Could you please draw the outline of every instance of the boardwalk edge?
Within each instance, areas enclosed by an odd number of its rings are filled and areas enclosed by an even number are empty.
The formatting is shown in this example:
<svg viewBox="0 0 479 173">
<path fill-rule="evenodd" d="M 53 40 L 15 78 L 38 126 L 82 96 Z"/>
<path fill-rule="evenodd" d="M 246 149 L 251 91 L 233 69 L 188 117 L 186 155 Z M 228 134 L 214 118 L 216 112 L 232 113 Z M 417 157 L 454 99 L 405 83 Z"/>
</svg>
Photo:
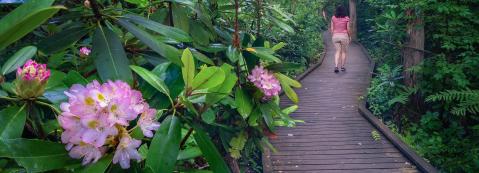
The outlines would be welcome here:
<svg viewBox="0 0 479 173">
<path fill-rule="evenodd" d="M 377 129 L 407 158 L 422 172 L 431 173 L 435 173 L 439 171 L 422 157 L 421 157 L 413 150 L 399 138 L 383 123 L 366 108 L 366 100 L 362 99 L 359 103 L 358 108 L 358 112 L 365 118 Z M 367 78 L 372 78 L 372 73 L 375 67 L 375 63 L 369 54 L 366 48 L 360 43 L 356 42 L 361 48 L 363 52 L 368 58 L 370 62 L 370 74 Z M 364 96 L 367 91 L 365 91 Z"/>
<path fill-rule="evenodd" d="M 261 149 L 263 150 L 262 155 L 262 161 L 263 169 L 263 173 L 269 173 L 273 172 L 272 168 L 271 154 L 271 150 L 266 146 L 265 146 Z M 323 52 L 318 54 L 320 57 L 320 58 L 316 64 L 314 64 L 311 66 L 304 72 L 295 78 L 297 81 L 301 81 L 303 79 L 309 74 L 320 66 L 323 62 L 327 53 L 326 48 L 324 48 Z M 324 32 L 323 34 L 323 44 L 326 45 L 325 41 L 324 40 Z M 280 91 L 282 92 L 278 95 L 283 95 L 284 93 L 284 91 Z"/>
</svg>

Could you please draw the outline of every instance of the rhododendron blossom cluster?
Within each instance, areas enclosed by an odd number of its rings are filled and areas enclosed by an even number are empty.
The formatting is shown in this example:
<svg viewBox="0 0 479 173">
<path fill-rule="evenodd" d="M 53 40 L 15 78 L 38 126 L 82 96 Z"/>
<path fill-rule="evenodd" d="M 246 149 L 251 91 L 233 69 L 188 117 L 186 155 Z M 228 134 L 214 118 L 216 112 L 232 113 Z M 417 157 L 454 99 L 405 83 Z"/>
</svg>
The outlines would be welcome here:
<svg viewBox="0 0 479 173">
<path fill-rule="evenodd" d="M 95 81 L 85 86 L 75 84 L 65 93 L 69 98 L 68 102 L 61 103 L 62 114 L 59 117 L 59 122 L 64 131 L 61 136 L 62 142 L 67 144 L 66 149 L 70 151 L 70 156 L 78 159 L 83 157 L 83 165 L 98 161 L 111 147 L 115 152 L 113 159 L 113 163 L 119 163 L 122 168 L 129 168 L 131 160 L 141 161 L 137 148 L 141 145 L 141 141 L 131 137 L 127 128 L 132 120 L 139 119 L 137 125 L 146 137 L 153 137 L 153 131 L 158 129 L 160 125 L 155 119 L 157 110 L 149 108 L 149 105 L 144 101 L 140 92 L 132 89 L 127 83 L 120 81 L 109 81 L 103 84 Z"/>
<path fill-rule="evenodd" d="M 249 81 L 251 82 L 258 88 L 262 91 L 264 95 L 263 99 L 269 99 L 274 96 L 276 96 L 280 93 L 281 89 L 280 83 L 279 82 L 274 75 L 262 66 L 256 66 L 248 77 Z"/>
<path fill-rule="evenodd" d="M 22 67 L 17 69 L 16 78 L 17 76 L 16 87 L 16 91 L 19 96 L 23 98 L 31 98 L 41 96 L 43 93 L 47 82 L 49 78 L 51 73 L 49 69 L 47 69 L 46 64 L 40 64 L 33 60 L 28 60 Z"/>
</svg>

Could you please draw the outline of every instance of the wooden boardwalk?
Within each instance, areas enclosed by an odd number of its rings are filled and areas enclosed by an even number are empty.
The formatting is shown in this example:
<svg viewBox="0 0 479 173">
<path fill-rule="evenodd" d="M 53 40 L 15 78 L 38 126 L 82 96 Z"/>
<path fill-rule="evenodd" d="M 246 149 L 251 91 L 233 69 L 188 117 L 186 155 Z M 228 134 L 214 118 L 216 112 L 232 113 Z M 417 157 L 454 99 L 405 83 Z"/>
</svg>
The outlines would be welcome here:
<svg viewBox="0 0 479 173">
<path fill-rule="evenodd" d="M 277 153 L 271 153 L 272 172 L 310 173 L 315 172 L 362 172 L 367 173 L 382 172 L 386 173 L 399 172 L 418 172 L 413 164 L 406 158 L 383 136 L 377 141 L 373 139 L 371 132 L 377 130 L 364 118 L 358 112 L 358 99 L 365 91 L 369 83 L 369 60 L 358 44 L 351 44 L 349 50 L 349 57 L 346 67 L 348 71 L 337 74 L 333 73 L 334 65 L 334 47 L 331 43 L 329 34 L 324 34 L 327 52 L 323 64 L 308 75 L 302 80 L 303 88 L 297 90 L 300 99 L 298 111 L 292 114 L 293 118 L 306 121 L 304 123 L 300 123 L 294 128 L 281 128 L 277 130 L 278 138 L 271 141 L 278 151 Z M 283 105 L 292 105 L 285 98 Z"/>
</svg>

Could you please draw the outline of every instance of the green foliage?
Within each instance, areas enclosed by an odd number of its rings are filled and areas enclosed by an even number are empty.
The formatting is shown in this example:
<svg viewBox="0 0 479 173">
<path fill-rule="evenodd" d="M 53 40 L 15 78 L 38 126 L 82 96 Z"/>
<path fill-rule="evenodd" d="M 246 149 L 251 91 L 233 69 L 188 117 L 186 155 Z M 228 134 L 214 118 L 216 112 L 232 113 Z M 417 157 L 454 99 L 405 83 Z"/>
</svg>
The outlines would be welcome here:
<svg viewBox="0 0 479 173">
<path fill-rule="evenodd" d="M 271 146 L 264 132 L 274 130 L 276 126 L 293 127 L 297 121 L 288 115 L 297 110 L 297 106 L 281 109 L 278 96 L 268 100 L 263 99 L 263 93 L 247 79 L 251 69 L 258 65 L 262 65 L 275 74 L 290 99 L 297 103 L 299 99 L 293 88 L 299 88 L 302 84 L 285 75 L 304 67 L 287 53 L 280 52 L 290 48 L 287 37 L 312 32 L 313 30 L 297 32 L 296 24 L 291 15 L 282 9 L 281 3 L 272 1 L 259 4 L 254 1 L 240 1 L 238 24 L 235 20 L 235 9 L 232 2 L 211 0 L 201 1 L 149 1 L 139 0 L 117 1 L 90 1 L 90 6 L 71 1 L 31 0 L 15 9 L 1 8 L 0 39 L 0 56 L 5 58 L 0 59 L 2 63 L 0 81 L 0 171 L 9 170 L 28 172 L 140 172 L 231 172 L 227 162 L 239 162 L 242 171 L 261 172 L 261 148 Z M 69 99 L 67 90 L 78 84 L 85 85 L 95 80 L 101 83 L 117 80 L 125 81 L 134 89 L 140 91 L 145 102 L 159 113 L 152 119 L 162 124 L 151 140 L 142 134 L 140 118 L 130 121 L 127 129 L 121 129 L 121 134 L 140 140 L 142 144 L 138 149 L 141 159 L 138 163 L 132 161 L 128 170 L 122 170 L 117 164 L 113 164 L 114 150 L 120 140 L 120 136 L 110 136 L 103 146 L 107 149 L 101 159 L 88 165 L 81 165 L 77 159 L 71 159 L 61 139 L 64 131 L 57 118 L 65 108 L 61 105 Z M 11 73 L 30 59 L 46 64 L 52 72 L 42 96 L 31 98 L 20 98 L 15 91 L 15 75 Z M 309 47 L 296 46 L 297 51 L 305 52 L 315 48 L 302 58 L 313 56 L 321 48 L 319 30 L 314 30 L 314 41 L 309 40 Z M 93 51 L 88 55 L 78 50 L 85 47 Z M 253 22 L 259 24 L 255 30 L 248 26 Z M 238 38 L 241 45 L 233 45 L 233 38 Z M 236 33 L 232 27 L 236 23 L 240 27 Z M 302 11 L 302 15 L 307 16 L 308 11 Z M 65 6 L 50 6 L 58 3 Z M 262 14 L 253 17 L 249 14 Z M 60 9 L 65 9 L 55 16 Z"/>
<path fill-rule="evenodd" d="M 371 131 L 371 137 L 376 141 L 377 141 L 381 140 L 381 136 L 378 131 L 374 130 L 375 131 Z"/>
<path fill-rule="evenodd" d="M 475 114 L 479 114 L 479 90 L 468 90 L 460 91 L 452 90 L 448 90 L 434 95 L 430 95 L 426 100 L 427 101 L 439 101 L 454 102 L 459 101 L 459 103 L 454 104 L 457 106 L 452 107 L 451 112 L 453 114 L 461 116 L 466 116 L 466 113 Z M 475 118 L 477 117 L 472 117 Z"/>
<path fill-rule="evenodd" d="M 410 69 L 403 69 L 407 71 L 412 71 L 418 74 L 417 85 L 413 88 L 393 87 L 389 85 L 380 85 L 384 79 L 383 75 L 375 75 L 370 88 L 380 88 L 380 90 L 369 90 L 368 99 L 371 109 L 378 115 L 384 116 L 391 114 L 395 115 L 394 119 L 400 119 L 397 126 L 401 127 L 400 132 L 405 131 L 407 141 L 412 141 L 410 145 L 437 167 L 446 172 L 478 172 L 477 150 L 478 120 L 478 105 L 477 90 L 479 86 L 478 77 L 479 53 L 477 49 L 479 42 L 479 34 L 477 18 L 479 11 L 477 10 L 478 2 L 473 0 L 459 1 L 448 0 L 444 1 L 424 0 L 411 1 L 389 0 L 368 0 L 359 4 L 358 24 L 360 40 L 369 50 L 378 67 L 377 71 L 381 71 L 385 64 L 389 66 L 398 66 L 402 64 L 402 51 L 406 50 L 408 24 L 414 16 L 408 16 L 408 11 L 420 16 L 424 20 L 425 46 L 424 61 Z M 413 103 L 407 99 L 414 94 L 415 102 Z M 402 108 L 395 107 L 396 103 L 405 104 Z M 401 77 L 401 69 L 397 74 Z M 401 85 L 401 81 L 397 81 L 397 85 Z"/>
<path fill-rule="evenodd" d="M 459 122 L 452 120 L 444 122 L 442 117 L 437 113 L 431 113 L 429 112 L 422 117 L 420 123 L 412 126 L 406 134 L 406 138 L 409 138 L 410 144 L 419 154 L 431 161 L 432 164 L 437 165 L 446 172 L 476 172 L 479 170 L 479 166 L 477 163 L 479 160 L 478 153 L 479 155 L 479 138 L 475 135 L 468 135 L 468 133 L 473 133 L 478 134 L 477 128 L 470 129 L 466 128 L 459 124 Z"/>
</svg>

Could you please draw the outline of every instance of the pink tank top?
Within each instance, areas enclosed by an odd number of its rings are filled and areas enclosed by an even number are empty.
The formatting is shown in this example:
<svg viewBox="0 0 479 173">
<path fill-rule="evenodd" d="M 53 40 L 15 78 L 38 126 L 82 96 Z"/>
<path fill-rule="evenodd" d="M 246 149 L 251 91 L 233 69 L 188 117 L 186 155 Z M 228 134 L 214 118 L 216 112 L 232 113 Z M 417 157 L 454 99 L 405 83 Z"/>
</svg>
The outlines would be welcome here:
<svg viewBox="0 0 479 173">
<path fill-rule="evenodd" d="M 333 34 L 336 33 L 348 33 L 347 29 L 349 21 L 349 17 L 337 18 L 334 15 L 332 18 L 333 25 L 334 27 Z"/>
</svg>

